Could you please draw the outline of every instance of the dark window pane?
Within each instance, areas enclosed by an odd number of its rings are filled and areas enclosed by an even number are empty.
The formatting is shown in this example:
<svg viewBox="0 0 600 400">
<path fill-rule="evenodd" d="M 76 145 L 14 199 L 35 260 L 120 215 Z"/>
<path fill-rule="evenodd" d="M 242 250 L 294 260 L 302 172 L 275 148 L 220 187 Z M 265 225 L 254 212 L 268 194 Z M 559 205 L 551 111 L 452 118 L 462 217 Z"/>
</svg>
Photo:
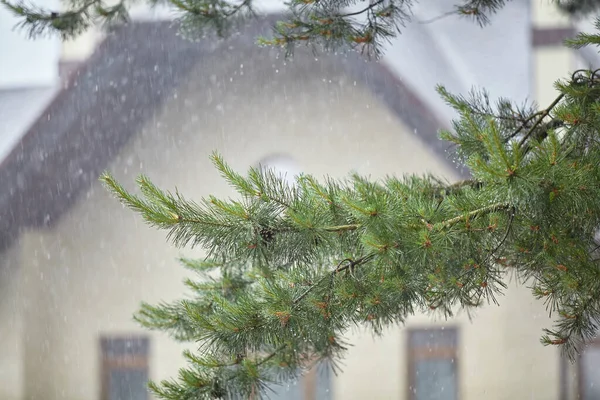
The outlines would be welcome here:
<svg viewBox="0 0 600 400">
<path fill-rule="evenodd" d="M 273 390 L 266 392 L 270 400 L 303 400 L 307 399 L 322 400 L 331 400 L 333 397 L 330 385 L 331 384 L 330 373 L 326 368 L 317 368 L 317 374 L 314 380 L 310 379 L 306 376 L 299 377 L 298 382 L 286 384 L 269 386 Z M 309 382 L 313 382 L 314 385 L 311 389 Z M 310 395 L 312 393 L 314 397 Z"/>
<path fill-rule="evenodd" d="M 315 395 L 315 400 L 332 400 L 333 398 L 331 387 L 331 371 L 324 368 L 318 373 L 317 377 Z"/>
<path fill-rule="evenodd" d="M 274 391 L 268 391 L 267 394 L 269 399 L 274 400 L 303 400 L 304 397 L 302 383 L 300 380 L 299 382 L 281 385 L 273 385 L 269 387 Z"/>
<path fill-rule="evenodd" d="M 415 385 L 414 389 L 415 393 L 414 400 L 457 400 L 456 373 L 456 364 L 449 359 L 426 359 L 415 362 Z"/>
<path fill-rule="evenodd" d="M 147 387 L 148 377 L 147 369 L 118 368 L 110 369 L 109 380 L 108 400 L 148 400 L 148 389 Z"/>
<path fill-rule="evenodd" d="M 111 357 L 127 355 L 148 355 L 149 343 L 148 338 L 133 337 L 129 338 L 104 338 L 101 342 L 102 351 L 105 357 Z"/>
<path fill-rule="evenodd" d="M 600 399 L 600 347 L 588 347 L 582 354 L 581 360 L 582 382 L 582 386 L 581 390 L 583 394 L 582 400 L 595 400 Z"/>
<path fill-rule="evenodd" d="M 410 346 L 413 348 L 455 348 L 457 345 L 457 332 L 453 329 L 448 328 L 446 329 L 431 329 L 415 330 L 410 333 Z"/>
</svg>

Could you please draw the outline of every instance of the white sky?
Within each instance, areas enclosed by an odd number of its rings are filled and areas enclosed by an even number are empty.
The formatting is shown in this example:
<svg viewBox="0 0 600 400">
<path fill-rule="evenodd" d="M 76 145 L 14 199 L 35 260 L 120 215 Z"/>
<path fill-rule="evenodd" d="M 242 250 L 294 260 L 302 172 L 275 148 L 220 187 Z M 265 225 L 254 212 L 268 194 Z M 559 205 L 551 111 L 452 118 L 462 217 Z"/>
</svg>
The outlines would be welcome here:
<svg viewBox="0 0 600 400">
<path fill-rule="evenodd" d="M 58 63 L 60 52 L 60 43 L 58 39 L 42 38 L 35 40 L 30 40 L 27 36 L 25 31 L 13 29 L 18 20 L 2 7 L 0 7 L 0 89 L 48 86 L 55 85 L 58 74 Z M 35 4 L 45 7 L 54 8 L 58 6 L 59 0 L 36 0 Z"/>
</svg>

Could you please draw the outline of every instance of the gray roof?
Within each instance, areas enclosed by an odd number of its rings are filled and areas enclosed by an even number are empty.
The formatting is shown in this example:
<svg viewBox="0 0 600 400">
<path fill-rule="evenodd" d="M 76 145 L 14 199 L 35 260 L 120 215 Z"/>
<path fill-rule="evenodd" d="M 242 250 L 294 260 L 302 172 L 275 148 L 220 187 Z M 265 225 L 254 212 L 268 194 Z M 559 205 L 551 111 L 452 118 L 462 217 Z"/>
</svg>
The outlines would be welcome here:
<svg viewBox="0 0 600 400">
<path fill-rule="evenodd" d="M 177 35 L 177 28 L 171 22 L 154 22 L 134 23 L 121 27 L 109 35 L 77 73 L 72 76 L 69 86 L 61 91 L 0 166 L 0 250 L 10 244 L 23 228 L 51 226 L 76 202 L 79 195 L 89 188 L 109 162 L 121 149 L 161 107 L 171 93 L 184 83 L 191 70 L 202 60 L 217 60 L 225 54 L 254 47 L 257 34 L 268 33 L 276 16 L 272 16 L 251 23 L 241 34 L 224 41 L 188 41 Z M 437 132 L 441 125 L 433 112 L 382 63 L 366 62 L 359 55 L 352 53 L 341 56 L 331 55 L 320 56 L 334 62 L 355 80 L 364 84 L 425 142 L 445 160 L 448 145 L 437 139 Z M 448 166 L 456 166 L 448 160 Z"/>
</svg>

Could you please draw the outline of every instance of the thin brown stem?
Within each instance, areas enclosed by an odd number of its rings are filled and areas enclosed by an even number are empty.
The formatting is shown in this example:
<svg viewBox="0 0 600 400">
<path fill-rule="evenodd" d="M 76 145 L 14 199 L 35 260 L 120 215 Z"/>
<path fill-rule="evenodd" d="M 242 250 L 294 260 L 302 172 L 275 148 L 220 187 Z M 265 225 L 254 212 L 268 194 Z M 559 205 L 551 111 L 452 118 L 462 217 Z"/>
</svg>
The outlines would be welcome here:
<svg viewBox="0 0 600 400">
<path fill-rule="evenodd" d="M 469 186 L 470 187 L 478 187 L 482 185 L 482 182 L 472 179 L 465 179 L 467 180 L 462 180 L 450 185 L 446 187 L 446 192 L 450 192 L 461 189 L 461 188 Z"/>
<path fill-rule="evenodd" d="M 291 205 L 284 201 L 278 198 L 267 196 L 267 198 L 271 201 L 276 203 L 295 212 L 297 211 Z"/>
<path fill-rule="evenodd" d="M 498 244 L 490 253 L 488 257 L 488 260 L 494 257 L 495 254 L 506 241 L 510 233 L 514 219 L 515 215 L 515 211 L 513 206 L 510 211 L 510 214 L 509 219 L 505 233 L 502 238 Z"/>
<path fill-rule="evenodd" d="M 514 208 L 511 208 L 511 212 L 506 230 L 503 236 L 498 244 L 487 256 L 486 261 L 487 261 L 493 258 L 495 254 L 505 242 L 507 239 L 511 230 L 514 219 Z M 467 275 L 474 271 L 474 267 L 465 271 L 458 276 L 457 279 L 459 281 Z"/>
<path fill-rule="evenodd" d="M 440 229 L 448 228 L 464 219 L 470 218 L 504 209 L 506 209 L 509 205 L 505 203 L 497 203 L 478 209 L 474 210 L 466 214 L 458 216 L 436 224 L 439 230 Z"/>
<path fill-rule="evenodd" d="M 517 136 L 527 125 L 529 123 L 535 118 L 540 115 L 543 111 L 539 111 L 531 115 L 527 118 L 522 120 L 522 122 L 520 126 L 510 135 L 509 135 L 507 139 L 509 140 Z"/>
<path fill-rule="evenodd" d="M 516 120 L 518 120 L 518 118 L 493 114 L 493 113 L 484 112 L 476 110 L 469 111 L 473 114 L 478 115 L 485 117 L 491 117 L 491 118 L 503 120 L 512 122 Z"/>
<path fill-rule="evenodd" d="M 359 224 L 350 224 L 346 225 L 332 226 L 323 228 L 325 231 L 330 232 L 337 232 L 352 231 L 357 229 L 361 227 L 361 225 Z"/>
<path fill-rule="evenodd" d="M 383 3 L 384 0 L 379 0 L 374 3 L 371 4 L 363 9 L 362 10 L 350 13 L 343 14 L 339 14 L 338 17 L 342 17 L 341 18 L 359 15 L 364 13 L 374 8 L 378 5 Z"/>
<path fill-rule="evenodd" d="M 418 22 L 421 24 L 428 24 L 445 18 L 453 15 L 457 15 L 459 13 L 456 11 L 449 11 L 442 14 L 432 18 L 428 20 L 420 21 Z"/>
<path fill-rule="evenodd" d="M 316 283 L 312 285 L 308 288 L 297 298 L 292 302 L 293 306 L 295 306 L 301 302 L 314 288 L 318 286 L 328 278 L 333 278 L 337 273 L 353 268 L 366 262 L 372 259 L 375 255 L 371 254 L 366 256 L 362 257 L 355 261 L 349 258 L 340 261 L 334 270 L 327 274 L 321 277 Z"/>
<path fill-rule="evenodd" d="M 562 92 L 548 107 L 540 112 L 539 117 L 534 124 L 528 131 L 524 136 L 519 143 L 519 147 L 522 147 L 532 134 L 535 130 L 542 122 L 545 117 L 549 115 L 550 111 L 563 99 L 564 95 Z"/>
<path fill-rule="evenodd" d="M 262 359 L 256 363 L 256 366 L 259 366 L 267 362 L 275 356 L 281 351 L 288 346 L 286 345 L 288 344 L 283 344 L 267 356 Z"/>
<path fill-rule="evenodd" d="M 175 215 L 174 221 L 172 222 L 177 223 L 188 223 L 204 225 L 215 226 L 229 228 L 233 228 L 234 226 L 229 224 L 225 224 L 206 221 L 200 220 L 198 219 L 184 218 L 179 215 Z"/>
<path fill-rule="evenodd" d="M 242 7 L 247 6 L 250 2 L 250 0 L 244 0 L 243 2 L 236 6 L 230 11 L 226 13 L 225 14 L 226 17 L 229 17 L 233 15 L 239 11 Z"/>
</svg>

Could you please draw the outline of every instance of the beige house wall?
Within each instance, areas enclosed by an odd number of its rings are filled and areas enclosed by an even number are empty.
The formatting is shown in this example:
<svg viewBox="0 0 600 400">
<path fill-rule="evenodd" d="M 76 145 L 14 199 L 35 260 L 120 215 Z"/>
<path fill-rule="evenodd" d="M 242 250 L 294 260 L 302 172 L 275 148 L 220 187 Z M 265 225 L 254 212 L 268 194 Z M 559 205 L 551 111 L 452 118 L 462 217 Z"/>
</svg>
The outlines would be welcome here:
<svg viewBox="0 0 600 400">
<path fill-rule="evenodd" d="M 23 395 L 23 352 L 22 339 L 23 331 L 22 304 L 24 300 L 21 290 L 22 281 L 21 258 L 21 248 L 18 244 L 0 255 L 0 319 L 3 323 L 0 323 L 0 399 L 13 400 L 21 400 Z"/>
<path fill-rule="evenodd" d="M 568 79 L 571 75 L 575 68 L 575 58 L 572 51 L 562 46 L 550 46 L 536 49 L 533 56 L 534 70 L 536 71 L 534 79 L 534 93 L 535 99 L 541 108 L 548 107 L 559 94 L 553 84 L 558 80 Z"/>
<path fill-rule="evenodd" d="M 569 26 L 571 22 L 567 16 L 559 11 L 554 2 L 550 0 L 531 0 L 532 21 L 536 27 L 543 28 L 550 28 L 565 27 Z"/>
<path fill-rule="evenodd" d="M 567 80 L 575 70 L 579 68 L 577 54 L 560 43 L 534 48 L 532 60 L 534 76 L 534 98 L 542 109 L 547 107 L 555 100 L 559 93 L 554 85 L 557 80 Z M 577 386 L 578 377 L 576 375 L 577 366 L 561 358 L 557 350 L 554 359 L 548 361 L 556 365 L 559 372 L 555 379 L 564 385 L 560 400 L 576 399 L 580 397 Z M 562 16 L 549 4 L 540 5 L 538 1 L 532 0 L 534 5 L 533 22 L 533 28 L 542 29 L 568 28 L 573 25 L 569 19 Z"/>
<path fill-rule="evenodd" d="M 576 64 L 575 53 L 560 43 L 553 44 L 555 45 L 537 47 L 533 49 L 532 70 L 534 81 L 534 98 L 541 107 L 546 107 L 557 97 L 558 93 L 554 87 L 554 83 L 559 79 L 564 79 L 568 78 L 575 68 Z M 567 28 L 573 25 L 570 19 L 563 14 L 559 12 L 555 5 L 548 1 L 544 0 L 531 0 L 532 10 L 532 29 L 546 30 Z"/>
<path fill-rule="evenodd" d="M 487 399 L 534 399 L 545 400 L 558 399 L 559 387 L 559 367 L 556 349 L 540 346 L 539 339 L 543 327 L 547 327 L 549 322 L 543 306 L 532 297 L 528 289 L 511 284 L 505 296 L 499 298 L 500 306 L 491 305 L 482 307 L 470 322 L 466 315 L 460 315 L 449 322 L 432 320 L 429 315 L 417 315 L 409 319 L 406 327 L 448 326 L 457 327 L 459 332 L 458 370 L 460 399 L 468 400 Z M 354 345 L 345 361 L 344 373 L 336 380 L 334 392 L 339 399 L 407 399 L 407 340 L 405 327 L 391 328 L 383 338 L 372 339 L 370 332 L 351 336 Z"/>
</svg>

